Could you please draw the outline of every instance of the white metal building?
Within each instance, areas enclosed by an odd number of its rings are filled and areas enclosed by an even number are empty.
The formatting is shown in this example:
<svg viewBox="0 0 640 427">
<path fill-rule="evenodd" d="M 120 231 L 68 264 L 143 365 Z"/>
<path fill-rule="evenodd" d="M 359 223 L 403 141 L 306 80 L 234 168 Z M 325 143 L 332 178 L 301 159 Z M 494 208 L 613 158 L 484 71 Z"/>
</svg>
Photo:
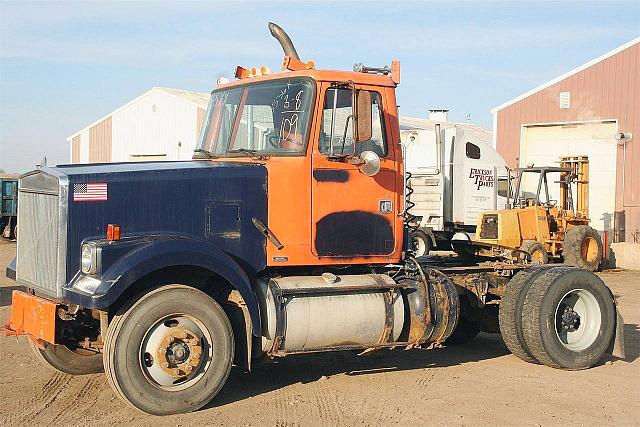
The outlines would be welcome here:
<svg viewBox="0 0 640 427">
<path fill-rule="evenodd" d="M 70 145 L 70 163 L 87 163 L 162 160 L 187 160 L 192 158 L 202 124 L 204 120 L 210 95 L 206 93 L 194 92 L 171 88 L 155 87 L 67 138 Z M 491 145 L 492 141 L 492 131 L 470 123 L 454 123 L 448 121 L 448 109 L 430 110 L 429 118 L 399 117 L 400 130 L 420 129 L 434 131 L 436 123 L 440 123 L 443 129 L 458 127 L 473 140 Z"/>
<path fill-rule="evenodd" d="M 169 88 L 155 87 L 67 138 L 70 145 L 70 163 L 88 163 L 155 160 L 182 160 L 191 159 L 204 118 L 210 95 L 206 93 L 193 92 Z"/>
</svg>

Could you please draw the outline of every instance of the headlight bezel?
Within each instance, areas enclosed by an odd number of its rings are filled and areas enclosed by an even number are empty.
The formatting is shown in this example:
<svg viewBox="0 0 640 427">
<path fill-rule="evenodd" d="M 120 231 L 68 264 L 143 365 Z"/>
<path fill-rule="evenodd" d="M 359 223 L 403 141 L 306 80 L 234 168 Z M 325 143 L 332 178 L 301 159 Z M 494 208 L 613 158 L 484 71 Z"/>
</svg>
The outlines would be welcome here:
<svg viewBox="0 0 640 427">
<path fill-rule="evenodd" d="M 93 275 L 100 271 L 101 265 L 101 249 L 97 244 L 90 242 L 82 244 L 80 254 L 80 262 L 81 272 L 88 275 Z"/>
</svg>

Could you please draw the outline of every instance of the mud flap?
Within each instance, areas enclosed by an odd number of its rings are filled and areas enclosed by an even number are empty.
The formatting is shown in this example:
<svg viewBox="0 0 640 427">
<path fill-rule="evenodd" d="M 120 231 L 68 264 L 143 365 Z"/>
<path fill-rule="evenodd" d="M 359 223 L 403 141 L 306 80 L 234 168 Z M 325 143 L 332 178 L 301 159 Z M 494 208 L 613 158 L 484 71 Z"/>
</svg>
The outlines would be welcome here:
<svg viewBox="0 0 640 427">
<path fill-rule="evenodd" d="M 617 307 L 616 308 L 616 322 L 614 335 L 610 344 L 607 350 L 607 353 L 613 356 L 621 359 L 625 359 L 624 334 L 624 322 L 622 317 Z"/>
</svg>

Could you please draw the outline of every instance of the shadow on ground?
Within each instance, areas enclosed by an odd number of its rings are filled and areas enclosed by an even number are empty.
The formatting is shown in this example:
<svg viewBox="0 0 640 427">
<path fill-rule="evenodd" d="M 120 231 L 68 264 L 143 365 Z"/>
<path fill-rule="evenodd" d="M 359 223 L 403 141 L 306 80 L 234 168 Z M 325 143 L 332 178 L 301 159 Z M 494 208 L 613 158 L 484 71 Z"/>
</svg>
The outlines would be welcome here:
<svg viewBox="0 0 640 427">
<path fill-rule="evenodd" d="M 21 286 L 10 286 L 6 287 L 2 286 L 4 287 L 0 287 L 0 307 L 7 306 L 11 305 L 12 299 L 12 294 L 14 290 L 26 291 L 25 290 L 27 289 Z"/>
<path fill-rule="evenodd" d="M 202 410 L 225 405 L 297 383 L 308 383 L 316 381 L 322 377 L 343 374 L 354 376 L 400 371 L 414 370 L 452 366 L 495 358 L 510 354 L 499 334 L 482 334 L 469 343 L 462 345 L 433 350 L 417 350 L 405 351 L 401 349 L 379 351 L 360 356 L 355 352 L 320 353 L 308 355 L 292 356 L 269 363 L 254 366 L 253 371 L 249 373 L 237 368 L 233 369 L 227 382 L 220 394 Z M 636 324 L 624 324 L 626 362 L 630 363 L 640 357 L 640 327 Z"/>
<path fill-rule="evenodd" d="M 630 363 L 636 360 L 640 355 L 640 326 L 637 324 L 624 324 L 624 340 L 625 356 L 624 360 Z"/>
<path fill-rule="evenodd" d="M 498 334 L 482 334 L 468 344 L 433 350 L 383 350 L 360 356 L 355 352 L 337 352 L 292 356 L 272 362 L 254 366 L 253 371 L 249 373 L 237 368 L 233 369 L 226 384 L 216 399 L 203 409 L 221 406 L 278 389 L 296 383 L 307 383 L 317 381 L 322 377 L 343 374 L 354 376 L 437 367 L 446 367 L 503 356 L 509 353 Z"/>
</svg>

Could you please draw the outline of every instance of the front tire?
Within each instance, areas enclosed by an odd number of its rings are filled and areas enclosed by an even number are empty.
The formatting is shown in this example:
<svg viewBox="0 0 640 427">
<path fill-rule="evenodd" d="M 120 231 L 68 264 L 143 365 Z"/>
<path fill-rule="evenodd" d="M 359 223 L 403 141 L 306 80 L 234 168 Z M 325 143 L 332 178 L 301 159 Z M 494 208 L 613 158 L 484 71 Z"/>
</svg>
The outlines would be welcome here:
<svg viewBox="0 0 640 427">
<path fill-rule="evenodd" d="M 415 230 L 412 234 L 412 241 L 414 254 L 416 258 L 422 257 L 428 255 L 432 247 L 431 240 L 427 233 L 421 230 Z"/>
<path fill-rule="evenodd" d="M 530 240 L 525 240 L 519 249 L 530 255 L 531 261 L 536 264 L 547 264 L 549 261 L 549 256 L 547 251 L 542 243 L 536 241 Z"/>
<path fill-rule="evenodd" d="M 556 368 L 571 370 L 585 369 L 592 366 L 603 356 L 613 337 L 616 319 L 616 313 L 612 294 L 601 279 L 591 272 L 569 267 L 556 267 L 539 276 L 533 283 L 525 298 L 523 306 L 523 331 L 525 341 L 533 356 L 543 364 Z"/>
<path fill-rule="evenodd" d="M 234 355 L 234 342 L 232 329 L 228 318 L 218 303 L 202 291 L 183 285 L 166 285 L 149 292 L 136 301 L 120 309 L 110 324 L 105 341 L 104 358 L 105 371 L 110 385 L 121 398 L 134 407 L 149 414 L 164 415 L 190 412 L 201 408 L 214 398 L 223 386 L 229 374 Z"/>
<path fill-rule="evenodd" d="M 75 375 L 96 374 L 104 371 L 102 354 L 83 349 L 72 350 L 61 344 L 56 345 L 48 344 L 43 348 L 39 348 L 33 342 L 29 342 L 35 354 L 37 359 L 43 364 L 53 369 L 66 374 Z"/>
</svg>

